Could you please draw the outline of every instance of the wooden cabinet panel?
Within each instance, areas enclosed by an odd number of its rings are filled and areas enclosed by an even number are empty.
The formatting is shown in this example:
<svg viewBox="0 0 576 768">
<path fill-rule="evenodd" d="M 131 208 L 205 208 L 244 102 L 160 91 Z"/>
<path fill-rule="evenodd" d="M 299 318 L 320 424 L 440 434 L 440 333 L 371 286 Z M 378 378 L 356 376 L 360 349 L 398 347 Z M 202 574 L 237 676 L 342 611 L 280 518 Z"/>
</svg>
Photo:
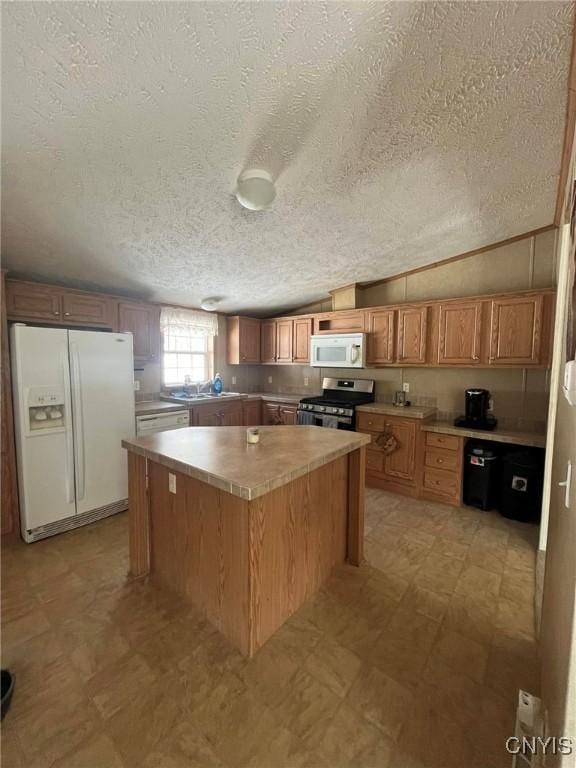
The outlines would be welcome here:
<svg viewBox="0 0 576 768">
<path fill-rule="evenodd" d="M 368 472 L 384 473 L 384 462 L 385 454 L 381 451 L 368 448 L 366 452 L 366 468 Z"/>
<path fill-rule="evenodd" d="M 443 451 L 439 449 L 425 451 L 425 465 L 434 469 L 439 469 L 451 471 L 456 471 L 460 469 L 461 459 L 459 453 L 454 451 Z"/>
<path fill-rule="evenodd" d="M 543 299 L 542 295 L 531 296 L 493 300 L 491 317 L 490 352 L 489 363 L 494 364 L 530 365 L 540 363 Z"/>
<path fill-rule="evenodd" d="M 423 364 L 426 360 L 426 339 L 428 306 L 402 308 L 398 310 L 398 337 L 396 361 L 403 364 Z"/>
<path fill-rule="evenodd" d="M 243 418 L 243 422 L 244 426 L 260 426 L 262 423 L 262 405 L 260 400 L 244 400 L 242 404 Z"/>
<path fill-rule="evenodd" d="M 6 312 L 10 320 L 35 320 L 41 322 L 60 322 L 62 318 L 61 297 L 61 290 L 54 287 L 20 281 L 8 281 L 6 283 Z"/>
<path fill-rule="evenodd" d="M 227 318 L 227 360 L 228 364 L 248 364 L 260 362 L 260 320 L 253 318 L 235 316 Z"/>
<path fill-rule="evenodd" d="M 357 431 L 382 432 L 388 419 L 385 415 L 381 414 L 364 412 L 357 412 Z"/>
<path fill-rule="evenodd" d="M 355 333 L 364 332 L 365 328 L 365 312 L 359 311 L 336 312 L 326 313 L 315 315 L 314 320 L 314 334 L 329 333 Z"/>
<path fill-rule="evenodd" d="M 112 328 L 116 326 L 116 319 L 114 315 L 115 303 L 111 298 L 94 294 L 63 292 L 62 297 L 62 318 L 64 323 L 76 325 L 98 326 Z"/>
<path fill-rule="evenodd" d="M 1 425 L 1 500 L 0 533 L 9 534 L 16 528 L 19 514 L 15 441 L 11 380 L 10 361 L 6 312 L 6 302 L 4 277 L 2 272 L 0 289 L 1 293 L 0 320 L 1 344 Z"/>
<path fill-rule="evenodd" d="M 312 332 L 312 318 L 298 318 L 293 321 L 293 363 L 310 365 L 310 339 Z"/>
<path fill-rule="evenodd" d="M 193 421 L 196 426 L 241 426 L 243 421 L 242 412 L 242 405 L 241 401 L 234 401 L 229 403 L 209 403 L 195 406 L 193 413 Z"/>
<path fill-rule="evenodd" d="M 276 360 L 276 320 L 264 321 L 261 324 L 261 363 L 274 363 Z"/>
<path fill-rule="evenodd" d="M 280 409 L 279 404 L 275 403 L 267 402 L 262 402 L 262 420 L 264 425 L 277 425 L 281 423 L 280 418 Z"/>
<path fill-rule="evenodd" d="M 280 320 L 276 322 L 276 361 L 280 363 L 292 362 L 293 326 L 293 320 Z"/>
<path fill-rule="evenodd" d="M 280 414 L 280 420 L 282 424 L 287 425 L 293 425 L 297 424 L 297 407 L 290 405 L 281 405 L 279 410 Z"/>
<path fill-rule="evenodd" d="M 140 361 L 157 361 L 160 357 L 160 307 L 132 302 L 121 302 L 118 309 L 119 321 L 118 326 L 119 332 L 131 332 L 133 337 L 134 359 Z"/>
<path fill-rule="evenodd" d="M 454 365 L 478 363 L 480 359 L 482 303 L 477 301 L 446 304 L 440 304 L 439 311 L 438 363 Z"/>
<path fill-rule="evenodd" d="M 459 492 L 459 483 L 458 476 L 454 473 L 448 473 L 437 471 L 430 469 L 426 469 L 424 473 L 424 479 L 423 484 L 425 488 L 437 494 L 453 497 Z"/>
<path fill-rule="evenodd" d="M 368 312 L 367 329 L 368 327 L 367 348 L 367 364 L 384 364 L 394 362 L 394 328 L 395 310 L 378 310 Z"/>
<path fill-rule="evenodd" d="M 449 435 L 431 432 L 425 432 L 426 438 L 425 436 L 426 445 L 435 448 L 440 448 L 446 450 L 457 451 L 460 447 L 460 437 L 453 435 Z"/>
<path fill-rule="evenodd" d="M 414 481 L 416 474 L 416 446 L 417 424 L 412 420 L 404 419 L 388 418 L 385 428 L 390 430 L 398 442 L 398 448 L 390 454 L 386 455 L 384 473 L 390 477 L 405 480 Z"/>
</svg>

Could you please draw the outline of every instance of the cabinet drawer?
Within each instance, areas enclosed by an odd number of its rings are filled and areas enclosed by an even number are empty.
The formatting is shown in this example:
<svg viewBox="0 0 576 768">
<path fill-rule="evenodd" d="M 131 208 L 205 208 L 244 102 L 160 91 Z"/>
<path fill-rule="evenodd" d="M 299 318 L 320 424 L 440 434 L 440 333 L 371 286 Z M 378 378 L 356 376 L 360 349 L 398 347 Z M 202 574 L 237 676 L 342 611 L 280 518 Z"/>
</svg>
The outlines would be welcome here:
<svg viewBox="0 0 576 768">
<path fill-rule="evenodd" d="M 427 468 L 424 473 L 424 487 L 436 493 L 452 497 L 457 495 L 459 488 L 459 479 L 457 474 L 433 470 Z"/>
<path fill-rule="evenodd" d="M 441 448 L 446 450 L 455 451 L 459 450 L 460 444 L 460 438 L 456 436 L 430 432 L 426 432 L 426 446 Z"/>
<path fill-rule="evenodd" d="M 379 414 L 374 414 L 359 412 L 357 415 L 357 430 L 361 431 L 365 430 L 377 432 L 384 432 L 386 423 L 390 420 L 385 415 Z"/>
<path fill-rule="evenodd" d="M 434 469 L 440 469 L 446 471 L 457 472 L 460 468 L 461 458 L 459 453 L 454 451 L 435 449 L 437 450 L 427 450 L 425 454 L 425 465 Z"/>
<path fill-rule="evenodd" d="M 367 449 L 366 454 L 366 467 L 367 471 L 372 472 L 377 472 L 381 473 L 384 472 L 384 466 L 385 454 L 380 451 Z"/>
</svg>

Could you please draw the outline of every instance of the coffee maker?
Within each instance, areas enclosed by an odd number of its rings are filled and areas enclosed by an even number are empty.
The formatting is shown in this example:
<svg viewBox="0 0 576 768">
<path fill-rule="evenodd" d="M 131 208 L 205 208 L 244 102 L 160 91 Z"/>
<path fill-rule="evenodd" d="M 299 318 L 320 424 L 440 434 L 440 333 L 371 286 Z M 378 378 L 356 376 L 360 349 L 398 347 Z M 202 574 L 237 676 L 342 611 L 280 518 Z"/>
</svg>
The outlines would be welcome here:
<svg viewBox="0 0 576 768">
<path fill-rule="evenodd" d="M 457 418 L 454 422 L 454 426 L 483 430 L 493 430 L 497 425 L 497 420 L 493 415 L 489 413 L 491 401 L 491 393 L 487 390 L 474 388 L 465 390 L 465 415 Z"/>
</svg>

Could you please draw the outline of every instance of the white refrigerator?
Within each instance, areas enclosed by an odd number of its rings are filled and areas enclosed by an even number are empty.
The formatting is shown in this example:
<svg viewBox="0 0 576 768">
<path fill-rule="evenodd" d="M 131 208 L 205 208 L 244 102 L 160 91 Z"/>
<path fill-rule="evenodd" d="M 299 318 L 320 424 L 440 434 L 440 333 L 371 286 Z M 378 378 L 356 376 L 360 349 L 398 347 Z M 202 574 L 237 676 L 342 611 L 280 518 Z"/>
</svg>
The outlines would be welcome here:
<svg viewBox="0 0 576 768">
<path fill-rule="evenodd" d="M 128 485 L 126 452 L 121 448 L 121 440 L 135 434 L 132 334 L 45 328 L 16 324 L 11 327 L 11 353 L 21 527 L 23 540 L 30 542 L 91 522 L 127 508 Z"/>
</svg>

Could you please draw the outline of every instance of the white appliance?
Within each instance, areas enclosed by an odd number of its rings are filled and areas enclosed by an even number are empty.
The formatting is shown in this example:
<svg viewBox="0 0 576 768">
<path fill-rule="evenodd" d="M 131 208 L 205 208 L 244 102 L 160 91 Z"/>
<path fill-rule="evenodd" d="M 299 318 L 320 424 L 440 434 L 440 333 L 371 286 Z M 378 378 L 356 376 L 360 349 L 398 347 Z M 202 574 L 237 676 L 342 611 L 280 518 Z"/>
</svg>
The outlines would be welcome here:
<svg viewBox="0 0 576 768">
<path fill-rule="evenodd" d="M 163 413 L 136 416 L 136 436 L 143 436 L 158 432 L 176 429 L 189 426 L 189 410 L 180 410 Z"/>
<path fill-rule="evenodd" d="M 315 335 L 311 336 L 311 350 L 310 365 L 314 367 L 331 368 L 364 368 L 366 356 L 366 335 L 361 333 Z"/>
<path fill-rule="evenodd" d="M 134 435 L 133 355 L 131 334 L 44 328 L 15 324 L 11 329 L 11 347 L 21 528 L 24 541 L 31 542 L 102 518 L 128 508 L 127 457 L 120 440 Z"/>
</svg>

